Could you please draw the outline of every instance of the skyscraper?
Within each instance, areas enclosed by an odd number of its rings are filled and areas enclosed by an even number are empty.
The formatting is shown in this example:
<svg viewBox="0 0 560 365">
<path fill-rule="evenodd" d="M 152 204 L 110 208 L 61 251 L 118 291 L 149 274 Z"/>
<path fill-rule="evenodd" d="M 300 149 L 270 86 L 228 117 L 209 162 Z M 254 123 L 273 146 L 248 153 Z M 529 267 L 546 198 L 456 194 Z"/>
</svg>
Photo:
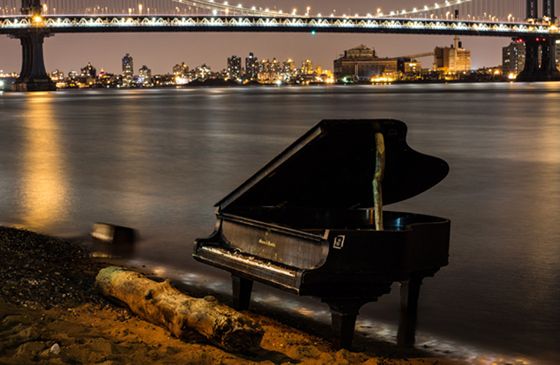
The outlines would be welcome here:
<svg viewBox="0 0 560 365">
<path fill-rule="evenodd" d="M 241 73 L 242 69 L 241 62 L 241 57 L 235 56 L 236 55 L 229 57 L 227 60 L 227 74 L 228 78 L 233 80 L 237 80 L 241 79 Z"/>
<path fill-rule="evenodd" d="M 122 62 L 122 70 L 123 82 L 123 86 L 128 87 L 132 84 L 133 80 L 134 71 L 133 64 L 133 57 L 128 54 L 128 53 L 123 57 Z"/>
<path fill-rule="evenodd" d="M 128 53 L 123 57 L 122 62 L 122 69 L 123 75 L 127 75 L 128 74 L 133 75 L 133 57 Z"/>
<path fill-rule="evenodd" d="M 502 48 L 502 64 L 503 74 L 506 75 L 512 74 L 512 77 L 519 74 L 523 70 L 525 63 L 525 43 L 521 40 L 516 41 L 512 42 L 507 46 Z"/>
<path fill-rule="evenodd" d="M 245 58 L 245 78 L 250 81 L 253 81 L 257 80 L 259 71 L 259 65 L 258 58 L 254 56 L 255 55 L 251 52 L 248 57 Z"/>
</svg>

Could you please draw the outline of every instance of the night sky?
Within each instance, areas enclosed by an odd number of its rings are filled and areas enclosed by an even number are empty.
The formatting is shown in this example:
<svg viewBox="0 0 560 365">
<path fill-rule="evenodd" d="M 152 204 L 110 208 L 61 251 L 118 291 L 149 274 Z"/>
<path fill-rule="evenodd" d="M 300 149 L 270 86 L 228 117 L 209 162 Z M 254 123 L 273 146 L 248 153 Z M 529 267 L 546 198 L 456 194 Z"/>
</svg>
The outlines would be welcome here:
<svg viewBox="0 0 560 365">
<path fill-rule="evenodd" d="M 169 72 L 174 64 L 185 61 L 191 67 L 205 63 L 217 70 L 225 67 L 226 58 L 234 54 L 243 57 L 252 51 L 260 58 L 294 59 L 298 63 L 310 57 L 316 65 L 332 68 L 332 61 L 346 49 L 362 44 L 375 48 L 379 56 L 398 56 L 429 52 L 436 46 L 450 45 L 452 37 L 446 36 L 335 34 L 319 33 L 315 35 L 303 33 L 202 33 L 155 33 L 61 34 L 45 40 L 45 50 L 47 70 L 59 69 L 65 72 L 78 69 L 90 61 L 98 68 L 111 72 L 119 72 L 122 55 L 129 52 L 134 58 L 135 70 L 145 64 L 157 73 Z M 409 8 L 434 2 L 426 0 L 377 0 L 373 1 L 355 0 L 309 0 L 305 3 L 292 0 L 253 0 L 240 2 L 247 5 L 274 6 L 283 9 L 297 8 L 303 10 L 308 5 L 312 7 L 312 13 L 321 12 L 328 15 L 334 8 L 338 14 L 374 12 L 379 6 L 385 11 L 400 8 Z M 465 47 L 471 50 L 473 67 L 492 66 L 501 64 L 501 47 L 509 43 L 508 38 L 474 37 L 463 37 Z M 21 53 L 19 41 L 0 36 L 0 71 L 19 71 Z M 431 58 L 420 59 L 424 67 L 431 67 Z"/>
</svg>

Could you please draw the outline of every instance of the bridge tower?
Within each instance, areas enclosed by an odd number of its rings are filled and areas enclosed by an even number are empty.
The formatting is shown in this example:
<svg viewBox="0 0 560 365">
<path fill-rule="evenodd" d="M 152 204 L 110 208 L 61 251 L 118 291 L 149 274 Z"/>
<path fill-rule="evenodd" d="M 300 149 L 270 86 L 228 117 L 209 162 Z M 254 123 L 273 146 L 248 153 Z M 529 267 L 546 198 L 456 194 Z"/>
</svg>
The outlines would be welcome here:
<svg viewBox="0 0 560 365">
<path fill-rule="evenodd" d="M 545 81 L 560 80 L 560 73 L 556 66 L 556 39 L 552 37 L 543 36 L 541 37 L 529 37 L 523 38 L 526 48 L 525 66 L 523 71 L 517 77 L 517 81 Z M 556 22 L 554 0 L 543 0 L 542 4 L 543 10 L 542 21 Z M 538 11 L 538 0 L 527 0 L 527 21 L 535 21 L 539 20 Z"/>
<path fill-rule="evenodd" d="M 527 0 L 526 16 L 527 20 L 533 19 L 537 19 L 538 17 L 538 0 Z"/>
<path fill-rule="evenodd" d="M 21 31 L 12 35 L 12 37 L 20 40 L 22 51 L 22 66 L 20 74 L 13 87 L 15 91 L 45 91 L 56 90 L 56 86 L 50 78 L 46 70 L 44 62 L 43 45 L 44 39 L 50 36 L 47 30 L 42 29 L 43 20 L 42 16 L 42 7 L 41 0 L 22 0 L 22 5 L 21 10 L 22 14 L 28 16 L 29 20 L 34 26 L 30 29 Z"/>
<path fill-rule="evenodd" d="M 26 15 L 41 15 L 42 9 L 42 7 L 41 0 L 22 0 L 21 14 Z"/>
<path fill-rule="evenodd" d="M 543 0 L 543 19 L 547 19 L 553 22 L 556 18 L 555 17 L 555 1 L 553 0 Z"/>
</svg>

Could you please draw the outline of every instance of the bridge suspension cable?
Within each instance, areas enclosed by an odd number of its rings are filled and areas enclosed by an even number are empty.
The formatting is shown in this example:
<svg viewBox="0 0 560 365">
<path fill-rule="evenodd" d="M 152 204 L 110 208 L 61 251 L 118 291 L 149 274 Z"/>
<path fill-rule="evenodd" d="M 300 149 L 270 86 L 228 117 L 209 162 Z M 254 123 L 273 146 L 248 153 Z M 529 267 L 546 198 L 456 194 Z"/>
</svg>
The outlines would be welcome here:
<svg viewBox="0 0 560 365">
<path fill-rule="evenodd" d="M 385 13 L 380 9 L 378 9 L 378 15 L 400 18 L 444 19 L 473 20 L 495 21 L 510 22 L 521 21 L 525 19 L 525 0 L 446 0 L 446 1 L 423 6 L 410 9 L 394 10 Z"/>
<path fill-rule="evenodd" d="M 303 9 L 281 9 L 274 7 L 266 8 L 239 3 L 239 0 L 69 0 L 43 0 L 43 14 L 49 15 L 176 15 L 256 16 L 265 17 L 310 17 L 365 18 L 393 18 L 467 20 L 474 21 L 519 22 L 525 21 L 526 0 L 436 0 L 436 2 L 417 7 L 385 11 L 381 8 L 374 9 L 366 14 L 338 14 L 328 11 L 321 13 L 315 12 L 311 13 L 311 8 L 307 7 Z M 0 0 L 0 16 L 21 15 L 21 0 Z"/>
</svg>

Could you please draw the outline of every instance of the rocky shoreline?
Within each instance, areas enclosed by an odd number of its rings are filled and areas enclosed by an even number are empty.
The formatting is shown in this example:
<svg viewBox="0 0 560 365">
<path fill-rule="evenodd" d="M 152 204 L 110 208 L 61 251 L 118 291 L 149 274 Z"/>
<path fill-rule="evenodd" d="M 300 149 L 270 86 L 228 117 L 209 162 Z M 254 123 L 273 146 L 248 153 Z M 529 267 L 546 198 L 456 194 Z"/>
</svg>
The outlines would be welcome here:
<svg viewBox="0 0 560 365">
<path fill-rule="evenodd" d="M 99 270 L 108 264 L 90 258 L 88 251 L 78 242 L 67 241 L 22 230 L 0 227 L 0 364 L 180 364 L 356 364 L 460 364 L 460 362 L 420 353 L 411 354 L 390 352 L 391 356 L 380 357 L 370 351 L 355 352 L 333 349 L 328 341 L 295 329 L 263 315 L 247 312 L 249 316 L 260 323 L 265 331 L 260 350 L 250 355 L 228 353 L 212 345 L 194 332 L 181 340 L 174 338 L 165 330 L 131 315 L 127 310 L 110 303 L 100 296 L 94 286 L 95 276 Z"/>
</svg>

